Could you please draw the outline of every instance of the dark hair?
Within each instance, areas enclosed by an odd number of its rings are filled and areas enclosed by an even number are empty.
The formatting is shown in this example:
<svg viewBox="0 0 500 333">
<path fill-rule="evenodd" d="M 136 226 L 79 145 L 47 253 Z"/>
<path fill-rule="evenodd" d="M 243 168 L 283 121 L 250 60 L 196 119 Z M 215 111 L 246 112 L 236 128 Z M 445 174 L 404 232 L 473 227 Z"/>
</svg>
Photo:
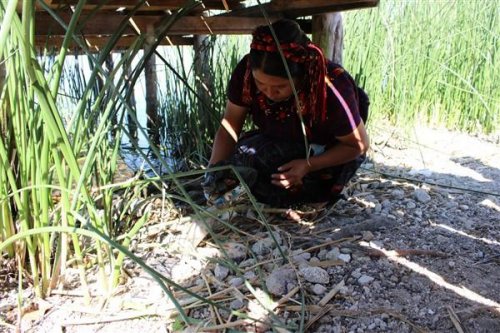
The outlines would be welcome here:
<svg viewBox="0 0 500 333">
<path fill-rule="evenodd" d="M 250 65 L 252 69 L 260 69 L 266 74 L 279 77 L 288 78 L 282 58 L 279 52 L 269 52 L 251 49 L 250 54 Z M 287 19 L 280 19 L 272 24 L 272 27 L 280 44 L 289 43 L 296 43 L 300 45 L 306 46 L 310 41 L 306 34 L 302 30 L 297 22 Z M 301 79 L 305 73 L 305 66 L 302 64 L 288 60 L 286 60 L 290 73 L 293 78 Z M 255 30 L 271 35 L 272 35 L 271 30 L 269 26 L 261 26 Z"/>
</svg>

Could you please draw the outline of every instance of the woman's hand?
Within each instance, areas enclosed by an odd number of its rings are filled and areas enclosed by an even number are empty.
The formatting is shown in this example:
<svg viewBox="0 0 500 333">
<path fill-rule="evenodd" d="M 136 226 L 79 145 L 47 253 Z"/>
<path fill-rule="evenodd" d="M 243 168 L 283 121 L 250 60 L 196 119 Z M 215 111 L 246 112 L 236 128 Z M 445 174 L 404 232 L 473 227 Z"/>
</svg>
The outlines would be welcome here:
<svg viewBox="0 0 500 333">
<path fill-rule="evenodd" d="M 283 165 L 278 168 L 279 173 L 271 174 L 272 179 L 271 183 L 277 186 L 282 187 L 286 189 L 292 189 L 290 188 L 301 186 L 303 177 L 309 172 L 311 168 L 309 164 L 306 159 L 296 159 L 298 160 L 293 160 Z"/>
</svg>

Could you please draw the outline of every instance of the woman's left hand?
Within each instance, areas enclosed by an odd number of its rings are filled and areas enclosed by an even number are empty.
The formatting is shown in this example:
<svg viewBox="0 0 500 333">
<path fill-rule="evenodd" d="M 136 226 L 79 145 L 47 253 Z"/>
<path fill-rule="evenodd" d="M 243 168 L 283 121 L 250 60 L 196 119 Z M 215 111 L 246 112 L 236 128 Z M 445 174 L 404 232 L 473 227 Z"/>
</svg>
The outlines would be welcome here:
<svg viewBox="0 0 500 333">
<path fill-rule="evenodd" d="M 294 187 L 302 185 L 302 179 L 310 170 L 310 166 L 306 159 L 296 159 L 298 160 L 293 160 L 283 165 L 278 168 L 279 173 L 271 174 L 272 179 L 271 183 L 277 186 L 282 187 L 286 189 L 290 189 Z"/>
</svg>

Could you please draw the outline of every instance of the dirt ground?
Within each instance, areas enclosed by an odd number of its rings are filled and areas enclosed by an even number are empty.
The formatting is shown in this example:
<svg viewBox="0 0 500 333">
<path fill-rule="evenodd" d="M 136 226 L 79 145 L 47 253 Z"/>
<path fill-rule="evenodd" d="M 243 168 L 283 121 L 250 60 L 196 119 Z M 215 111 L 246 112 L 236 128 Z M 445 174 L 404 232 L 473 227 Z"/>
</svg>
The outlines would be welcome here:
<svg viewBox="0 0 500 333">
<path fill-rule="evenodd" d="M 372 149 L 369 158 L 346 192 L 347 199 L 319 213 L 306 209 L 300 219 L 292 221 L 269 209 L 266 214 L 273 233 L 269 233 L 249 209 L 239 214 L 226 214 L 223 218 L 245 232 L 236 233 L 224 226 L 217 228 L 217 238 L 227 253 L 223 257 L 216 241 L 209 236 L 195 249 L 177 248 L 163 221 L 168 220 L 164 208 L 158 212 L 157 217 L 131 245 L 134 252 L 155 269 L 192 292 L 223 304 L 222 308 L 203 306 L 191 295 L 176 288 L 170 289 L 189 317 L 199 321 L 189 327 L 184 326 L 165 292 L 142 268 L 126 260 L 123 282 L 109 298 L 98 297 L 100 290 L 95 282 L 96 274 L 88 273 L 93 297 L 90 306 L 84 302 L 76 273 L 68 270 L 64 290 L 57 290 L 43 302 L 34 298 L 29 288 L 24 292 L 25 314 L 19 323 L 15 288 L 0 287 L 0 332 L 15 332 L 16 325 L 23 332 L 199 332 L 299 332 L 500 332 L 500 142 L 442 130 L 417 128 L 410 134 L 381 128 L 372 130 Z M 257 324 L 237 314 L 243 314 L 260 320 Z"/>
</svg>

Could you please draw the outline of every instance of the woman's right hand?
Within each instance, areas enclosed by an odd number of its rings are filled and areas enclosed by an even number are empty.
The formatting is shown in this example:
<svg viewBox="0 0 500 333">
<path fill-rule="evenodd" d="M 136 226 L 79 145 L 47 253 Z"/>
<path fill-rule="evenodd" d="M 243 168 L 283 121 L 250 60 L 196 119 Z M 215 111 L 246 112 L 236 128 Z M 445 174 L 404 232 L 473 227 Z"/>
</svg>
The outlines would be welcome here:
<svg viewBox="0 0 500 333">
<path fill-rule="evenodd" d="M 305 175 L 311 171 L 310 165 L 306 159 L 297 159 L 289 162 L 283 165 L 278 168 L 279 173 L 272 174 L 272 184 L 288 189 L 302 185 L 302 180 Z"/>
</svg>

